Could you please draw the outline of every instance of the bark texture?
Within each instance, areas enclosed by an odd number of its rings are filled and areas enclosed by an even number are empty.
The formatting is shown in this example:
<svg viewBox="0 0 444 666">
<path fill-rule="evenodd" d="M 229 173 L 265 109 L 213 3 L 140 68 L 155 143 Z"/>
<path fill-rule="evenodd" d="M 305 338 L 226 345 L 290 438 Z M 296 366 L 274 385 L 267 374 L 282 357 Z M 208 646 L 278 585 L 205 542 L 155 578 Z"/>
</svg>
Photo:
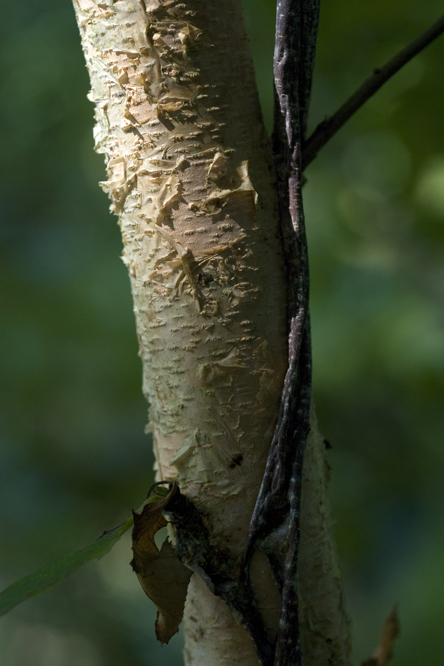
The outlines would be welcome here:
<svg viewBox="0 0 444 666">
<path fill-rule="evenodd" d="M 341 579 L 332 532 L 328 494 L 329 479 L 331 470 L 328 464 L 325 442 L 319 431 L 314 411 L 312 409 L 311 428 L 307 442 L 304 460 L 301 499 L 300 538 L 298 564 L 299 598 L 299 613 L 303 666 L 348 666 L 350 662 L 350 624 L 346 611 Z"/>
<path fill-rule="evenodd" d="M 91 81 L 90 99 L 96 104 L 95 149 L 105 155 L 108 179 L 101 184 L 112 200 L 112 210 L 118 215 L 124 244 L 123 260 L 129 269 L 143 370 L 143 389 L 150 406 L 158 480 L 178 480 L 181 489 L 204 515 L 215 548 L 222 546 L 228 553 L 226 568 L 233 573 L 241 556 L 275 424 L 287 361 L 285 273 L 280 245 L 276 196 L 268 141 L 265 134 L 238 0 L 101 0 L 73 0 Z M 185 615 L 186 663 L 190 666 L 224 666 L 230 664 L 259 665 L 249 637 L 220 600 L 194 574 L 190 587 Z M 276 633 L 279 615 L 279 598 L 265 554 L 257 551 L 252 562 L 252 584 L 271 637 Z M 331 548 L 326 547 L 328 565 L 323 552 L 304 566 L 304 578 L 316 574 L 316 580 L 300 587 L 315 599 L 323 595 L 334 564 Z M 315 601 L 304 604 L 306 631 L 320 636 L 306 641 L 343 640 L 318 620 Z M 329 540 L 321 527 L 313 528 L 313 521 L 324 519 L 323 510 L 311 517 L 307 535 L 316 534 L 321 551 Z M 322 661 L 304 660 L 306 666 L 342 665 L 345 661 Z M 314 555 L 307 544 L 300 556 L 312 560 Z M 340 602 L 335 590 L 328 611 Z M 325 476 L 317 463 L 314 474 Z M 323 506 L 324 499 L 308 494 Z"/>
<path fill-rule="evenodd" d="M 249 522 L 261 479 L 274 426 L 286 367 L 286 287 L 278 233 L 277 208 L 268 142 L 263 129 L 253 72 L 238 1 L 193 0 L 185 3 L 131 0 L 99 2 L 76 0 L 75 6 L 92 87 L 90 98 L 96 105 L 95 149 L 105 154 L 109 179 L 101 185 L 113 200 L 112 209 L 118 214 L 124 243 L 124 259 L 130 273 L 144 378 L 144 393 L 149 402 L 159 480 L 178 478 L 181 490 L 204 512 L 216 547 L 222 544 L 234 560 L 242 554 Z M 243 629 L 235 624 L 254 666 L 258 662 Z M 213 611 L 203 608 L 198 619 L 203 632 Z M 224 652 L 233 644 L 224 639 Z M 208 605 L 215 599 L 207 592 Z"/>
</svg>

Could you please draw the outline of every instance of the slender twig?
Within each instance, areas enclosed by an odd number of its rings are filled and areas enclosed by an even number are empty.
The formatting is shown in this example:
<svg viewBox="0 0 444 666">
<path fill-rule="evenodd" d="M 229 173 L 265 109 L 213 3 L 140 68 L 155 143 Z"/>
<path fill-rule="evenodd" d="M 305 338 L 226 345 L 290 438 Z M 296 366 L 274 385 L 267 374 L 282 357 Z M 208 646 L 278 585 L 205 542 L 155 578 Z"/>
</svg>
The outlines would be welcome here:
<svg viewBox="0 0 444 666">
<path fill-rule="evenodd" d="M 386 82 L 416 55 L 444 32 L 444 14 L 431 26 L 416 39 L 405 47 L 381 68 L 375 69 L 373 73 L 358 89 L 332 116 L 321 122 L 312 134 L 306 141 L 303 147 L 302 158 L 302 166 L 303 170 L 313 161 L 319 151 L 358 109 L 373 95 L 380 89 L 382 85 Z"/>
</svg>

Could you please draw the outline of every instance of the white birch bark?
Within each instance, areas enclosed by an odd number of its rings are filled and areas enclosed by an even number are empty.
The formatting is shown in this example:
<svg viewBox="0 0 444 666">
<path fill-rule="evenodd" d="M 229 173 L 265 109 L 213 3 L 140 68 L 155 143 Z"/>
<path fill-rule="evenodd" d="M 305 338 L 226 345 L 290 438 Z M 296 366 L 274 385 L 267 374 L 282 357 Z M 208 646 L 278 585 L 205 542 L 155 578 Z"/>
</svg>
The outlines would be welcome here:
<svg viewBox="0 0 444 666">
<path fill-rule="evenodd" d="M 90 98 L 96 105 L 95 149 L 105 155 L 109 180 L 101 184 L 112 200 L 112 210 L 118 214 L 124 245 L 123 259 L 129 269 L 143 370 L 143 391 L 149 403 L 159 481 L 177 478 L 181 489 L 205 516 L 214 546 L 223 545 L 234 558 L 242 554 L 250 518 L 259 487 L 276 419 L 287 357 L 285 276 L 278 232 L 277 206 L 268 145 L 260 116 L 259 104 L 238 0 L 197 0 L 73 0 L 91 80 Z M 196 576 L 192 577 L 185 614 L 186 662 L 189 666 L 224 666 L 230 664 L 259 665 L 248 636 L 221 601 L 213 596 Z M 271 636 L 276 632 L 280 602 L 266 557 L 257 552 L 252 562 L 252 583 Z M 329 548 L 326 563 L 319 576 L 328 578 L 334 565 Z M 312 610 L 306 612 L 306 632 L 311 633 Z M 318 584 L 315 580 L 308 593 L 313 594 Z M 311 576 L 309 561 L 303 576 Z"/>
<path fill-rule="evenodd" d="M 341 579 L 332 532 L 328 494 L 328 487 L 331 470 L 328 464 L 324 439 L 319 431 L 314 411 L 312 409 L 311 428 L 306 447 L 303 469 L 298 567 L 299 593 L 299 613 L 303 662 L 303 666 L 348 666 L 350 662 L 350 624 L 346 611 Z"/>
</svg>

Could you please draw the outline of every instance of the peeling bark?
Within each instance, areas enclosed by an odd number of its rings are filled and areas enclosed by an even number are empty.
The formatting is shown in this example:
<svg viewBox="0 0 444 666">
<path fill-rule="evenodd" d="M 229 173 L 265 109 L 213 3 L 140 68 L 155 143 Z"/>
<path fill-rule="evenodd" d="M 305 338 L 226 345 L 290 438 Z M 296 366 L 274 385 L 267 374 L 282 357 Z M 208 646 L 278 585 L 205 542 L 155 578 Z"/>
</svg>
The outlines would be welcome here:
<svg viewBox="0 0 444 666">
<path fill-rule="evenodd" d="M 215 546 L 222 542 L 235 558 L 241 556 L 275 423 L 286 363 L 286 287 L 278 234 L 277 204 L 270 167 L 269 147 L 261 120 L 253 70 L 237 2 L 146 2 L 146 6 L 135 0 L 101 3 L 77 0 L 75 5 L 92 86 L 90 98 L 96 104 L 96 150 L 105 154 L 109 179 L 101 185 L 113 200 L 112 209 L 118 214 L 124 242 L 124 259 L 130 273 L 144 377 L 144 394 L 149 402 L 159 479 L 178 479 L 181 489 L 206 516 Z"/>
</svg>

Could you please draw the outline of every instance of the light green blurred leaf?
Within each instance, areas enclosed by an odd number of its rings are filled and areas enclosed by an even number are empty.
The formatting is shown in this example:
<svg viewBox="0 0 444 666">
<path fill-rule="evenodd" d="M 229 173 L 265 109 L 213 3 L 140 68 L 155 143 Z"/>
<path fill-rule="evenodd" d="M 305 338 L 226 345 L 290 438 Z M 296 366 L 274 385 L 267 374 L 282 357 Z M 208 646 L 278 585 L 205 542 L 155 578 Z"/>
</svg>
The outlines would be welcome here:
<svg viewBox="0 0 444 666">
<path fill-rule="evenodd" d="M 4 615 L 16 606 L 30 598 L 48 590 L 73 573 L 92 559 L 99 559 L 108 553 L 121 537 L 133 525 L 133 518 L 129 518 L 126 522 L 104 534 L 91 544 L 78 551 L 64 556 L 44 567 L 10 585 L 0 593 L 0 615 Z"/>
</svg>

